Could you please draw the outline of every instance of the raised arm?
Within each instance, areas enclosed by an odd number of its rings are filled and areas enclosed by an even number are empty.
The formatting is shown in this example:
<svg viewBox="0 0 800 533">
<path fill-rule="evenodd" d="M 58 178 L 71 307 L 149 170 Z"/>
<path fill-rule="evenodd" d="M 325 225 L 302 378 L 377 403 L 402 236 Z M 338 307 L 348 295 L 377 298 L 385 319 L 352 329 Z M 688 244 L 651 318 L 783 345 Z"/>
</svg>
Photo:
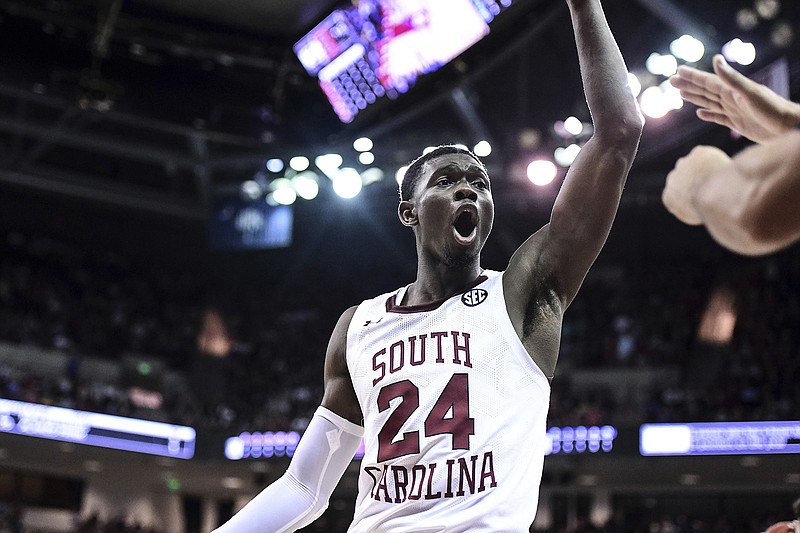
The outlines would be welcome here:
<svg viewBox="0 0 800 533">
<path fill-rule="evenodd" d="M 600 0 L 568 0 L 576 42 L 585 95 L 594 125 L 594 132 L 570 168 L 553 207 L 550 223 L 528 239 L 513 256 L 506 272 L 504 286 L 515 287 L 514 293 L 507 292 L 507 302 L 511 317 L 527 316 L 533 300 L 544 300 L 559 306 L 562 312 L 575 296 L 588 270 L 604 244 L 615 216 L 624 184 L 635 155 L 643 123 L 635 100 L 628 85 L 628 71 L 604 15 Z"/>
</svg>

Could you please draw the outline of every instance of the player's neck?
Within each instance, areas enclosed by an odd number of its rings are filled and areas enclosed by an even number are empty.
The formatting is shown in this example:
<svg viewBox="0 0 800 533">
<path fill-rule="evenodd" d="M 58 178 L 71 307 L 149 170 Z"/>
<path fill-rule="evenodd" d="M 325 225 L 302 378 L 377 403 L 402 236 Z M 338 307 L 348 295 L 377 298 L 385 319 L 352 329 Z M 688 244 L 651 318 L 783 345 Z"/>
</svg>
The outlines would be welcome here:
<svg viewBox="0 0 800 533">
<path fill-rule="evenodd" d="M 444 299 L 464 291 L 468 287 L 472 285 L 481 274 L 483 270 L 477 261 L 473 264 L 467 265 L 462 268 L 441 265 L 437 268 L 427 268 L 423 265 L 419 266 L 415 282 L 410 285 L 403 299 L 402 305 L 420 305 Z"/>
</svg>

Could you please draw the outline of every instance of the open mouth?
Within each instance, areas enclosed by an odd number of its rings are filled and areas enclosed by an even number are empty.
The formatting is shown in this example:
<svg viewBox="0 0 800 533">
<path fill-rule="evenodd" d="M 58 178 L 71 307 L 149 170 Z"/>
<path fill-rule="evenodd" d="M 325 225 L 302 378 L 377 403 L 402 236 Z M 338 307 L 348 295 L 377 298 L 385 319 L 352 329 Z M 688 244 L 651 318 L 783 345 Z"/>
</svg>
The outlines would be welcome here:
<svg viewBox="0 0 800 533">
<path fill-rule="evenodd" d="M 477 225 L 477 217 L 471 210 L 463 210 L 457 217 L 454 223 L 454 227 L 458 235 L 464 239 L 468 239 L 474 235 Z"/>
</svg>

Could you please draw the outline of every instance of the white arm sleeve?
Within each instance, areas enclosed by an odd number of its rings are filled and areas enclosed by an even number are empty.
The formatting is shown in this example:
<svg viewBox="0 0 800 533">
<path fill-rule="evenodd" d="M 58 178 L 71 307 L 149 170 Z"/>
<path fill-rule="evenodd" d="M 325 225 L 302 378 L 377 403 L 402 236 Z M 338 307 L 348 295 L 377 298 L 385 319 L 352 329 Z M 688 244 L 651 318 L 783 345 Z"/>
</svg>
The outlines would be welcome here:
<svg viewBox="0 0 800 533">
<path fill-rule="evenodd" d="M 294 531 L 308 525 L 321 515 L 327 507 L 329 498 L 352 459 L 359 446 L 364 432 L 363 428 L 320 406 L 315 413 L 300 441 L 288 469 L 284 475 L 266 488 L 223 525 L 212 533 L 280 533 Z"/>
</svg>

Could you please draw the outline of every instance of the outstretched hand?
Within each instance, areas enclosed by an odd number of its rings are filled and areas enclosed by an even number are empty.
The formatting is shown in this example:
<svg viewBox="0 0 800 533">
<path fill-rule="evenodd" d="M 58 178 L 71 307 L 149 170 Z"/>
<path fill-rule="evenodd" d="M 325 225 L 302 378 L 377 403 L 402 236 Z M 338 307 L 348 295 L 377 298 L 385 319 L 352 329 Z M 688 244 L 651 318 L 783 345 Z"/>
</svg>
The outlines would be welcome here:
<svg viewBox="0 0 800 533">
<path fill-rule="evenodd" d="M 671 84 L 680 90 L 681 96 L 686 100 L 698 106 L 697 115 L 703 120 L 725 126 L 740 133 L 752 141 L 761 143 L 794 128 L 800 121 L 800 105 L 785 99 L 764 85 L 751 80 L 731 67 L 720 54 L 713 58 L 714 74 L 686 66 L 679 67 L 678 73 L 670 78 Z"/>
</svg>

